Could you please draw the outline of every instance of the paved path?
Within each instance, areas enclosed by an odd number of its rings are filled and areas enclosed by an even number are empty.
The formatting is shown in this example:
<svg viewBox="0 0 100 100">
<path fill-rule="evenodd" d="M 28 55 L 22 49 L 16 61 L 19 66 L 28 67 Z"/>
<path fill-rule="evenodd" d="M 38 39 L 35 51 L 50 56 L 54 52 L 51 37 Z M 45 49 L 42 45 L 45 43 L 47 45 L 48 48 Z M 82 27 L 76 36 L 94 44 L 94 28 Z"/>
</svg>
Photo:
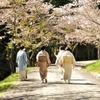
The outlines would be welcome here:
<svg viewBox="0 0 100 100">
<path fill-rule="evenodd" d="M 8 90 L 8 92 L 6 92 L 3 94 L 2 95 L 3 99 L 1 100 L 100 100 L 100 79 L 95 79 L 97 78 L 88 73 L 86 73 L 81 70 L 79 70 L 79 67 L 77 67 L 74 69 L 73 70 L 71 81 L 71 84 L 68 84 L 66 83 L 62 80 L 60 80 L 60 77 L 58 68 L 55 66 L 53 65 L 49 67 L 48 72 L 48 83 L 46 84 L 41 83 L 40 78 L 38 71 L 38 68 L 37 68 L 29 73 L 28 74 L 28 79 L 27 81 L 19 82 L 16 83 L 16 86 L 11 89 Z"/>
</svg>

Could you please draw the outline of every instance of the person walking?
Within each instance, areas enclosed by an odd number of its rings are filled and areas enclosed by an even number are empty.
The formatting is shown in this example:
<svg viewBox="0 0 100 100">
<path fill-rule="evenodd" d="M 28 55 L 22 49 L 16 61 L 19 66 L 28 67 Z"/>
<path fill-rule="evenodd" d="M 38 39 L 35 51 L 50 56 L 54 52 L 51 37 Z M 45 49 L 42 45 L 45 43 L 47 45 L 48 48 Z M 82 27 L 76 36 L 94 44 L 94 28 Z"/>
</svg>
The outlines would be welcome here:
<svg viewBox="0 0 100 100">
<path fill-rule="evenodd" d="M 60 77 L 61 81 L 63 78 L 63 68 L 61 66 L 60 62 L 62 54 L 65 52 L 65 48 L 62 46 L 60 46 L 59 49 L 58 55 L 55 55 L 56 57 L 55 65 L 59 67 L 60 75 L 61 79 Z"/>
<path fill-rule="evenodd" d="M 72 69 L 75 67 L 76 61 L 74 55 L 70 52 L 70 48 L 68 46 L 65 50 L 65 51 L 62 55 L 61 57 L 60 64 L 63 69 L 63 78 L 66 83 L 66 81 L 67 79 L 69 84 L 70 82 L 71 77 L 72 73 Z"/>
<path fill-rule="evenodd" d="M 41 52 L 40 50 L 36 56 L 36 60 L 38 68 L 39 66 L 39 71 L 42 82 L 43 84 L 44 82 L 47 83 L 47 70 L 50 65 L 51 62 L 49 56 L 48 52 L 45 50 L 45 46 L 42 46 L 41 48 Z"/>
<path fill-rule="evenodd" d="M 20 49 L 17 54 L 16 61 L 17 65 L 18 65 L 19 79 L 21 81 L 22 81 L 26 80 L 27 76 L 27 67 L 28 61 L 27 56 L 25 51 L 25 47 L 23 46 L 21 46 Z"/>
</svg>

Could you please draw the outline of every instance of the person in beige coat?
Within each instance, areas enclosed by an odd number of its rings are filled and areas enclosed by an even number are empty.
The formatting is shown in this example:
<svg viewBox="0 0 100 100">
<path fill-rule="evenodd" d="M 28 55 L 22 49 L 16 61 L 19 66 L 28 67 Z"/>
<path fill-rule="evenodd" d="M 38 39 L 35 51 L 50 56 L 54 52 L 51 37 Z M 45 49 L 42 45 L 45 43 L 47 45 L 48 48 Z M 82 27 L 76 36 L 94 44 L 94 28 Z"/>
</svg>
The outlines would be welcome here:
<svg viewBox="0 0 100 100">
<path fill-rule="evenodd" d="M 50 60 L 49 55 L 47 51 L 45 51 L 45 46 L 43 46 L 42 45 L 41 50 L 36 56 L 37 65 L 39 68 L 40 76 L 43 84 L 44 82 L 47 83 L 47 70 L 50 65 L 51 61 Z"/>
<path fill-rule="evenodd" d="M 75 67 L 76 61 L 74 55 L 70 52 L 70 48 L 68 46 L 65 50 L 65 51 L 62 55 L 61 57 L 60 64 L 63 69 L 63 78 L 66 83 L 66 81 L 67 79 L 69 84 L 70 82 L 71 77 L 72 73 L 72 69 Z"/>
</svg>

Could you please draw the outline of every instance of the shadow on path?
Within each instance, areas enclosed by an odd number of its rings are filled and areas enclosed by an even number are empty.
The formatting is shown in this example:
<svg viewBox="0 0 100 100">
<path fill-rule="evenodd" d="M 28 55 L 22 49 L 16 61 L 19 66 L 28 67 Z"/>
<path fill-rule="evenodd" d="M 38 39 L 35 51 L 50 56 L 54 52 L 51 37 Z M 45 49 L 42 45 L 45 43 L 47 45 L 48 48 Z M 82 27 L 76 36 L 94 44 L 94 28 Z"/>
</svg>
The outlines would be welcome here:
<svg viewBox="0 0 100 100">
<path fill-rule="evenodd" d="M 27 81 L 17 82 L 16 85 L 0 96 L 3 98 L 1 99 L 0 100 L 100 100 L 100 82 L 98 83 L 97 84 L 97 79 L 94 79 L 94 77 L 90 76 L 87 74 L 77 69 L 78 68 L 73 69 L 72 75 L 71 82 L 70 84 L 65 83 L 63 80 L 60 80 L 60 76 L 58 67 L 54 66 L 50 66 L 48 69 L 48 75 L 47 80 L 48 78 L 48 83 L 46 84 L 41 83 L 40 77 L 39 74 L 39 69 L 37 68 L 29 73 L 28 74 L 28 79 Z"/>
</svg>

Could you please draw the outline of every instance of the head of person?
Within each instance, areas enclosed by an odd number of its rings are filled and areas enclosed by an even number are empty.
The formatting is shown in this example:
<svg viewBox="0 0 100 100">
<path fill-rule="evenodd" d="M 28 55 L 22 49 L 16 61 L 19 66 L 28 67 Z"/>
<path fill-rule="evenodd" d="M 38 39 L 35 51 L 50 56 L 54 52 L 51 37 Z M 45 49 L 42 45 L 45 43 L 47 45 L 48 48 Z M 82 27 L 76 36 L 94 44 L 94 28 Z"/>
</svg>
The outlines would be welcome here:
<svg viewBox="0 0 100 100">
<path fill-rule="evenodd" d="M 72 52 L 71 48 L 69 46 L 64 49 L 67 51 L 68 51 Z"/>
<path fill-rule="evenodd" d="M 24 46 L 20 46 L 20 50 L 22 50 L 26 48 Z"/>
<path fill-rule="evenodd" d="M 60 50 L 64 50 L 65 49 L 64 46 L 60 46 L 59 49 Z"/>
<path fill-rule="evenodd" d="M 45 50 L 45 46 L 43 46 L 42 45 L 41 50 Z"/>
</svg>

